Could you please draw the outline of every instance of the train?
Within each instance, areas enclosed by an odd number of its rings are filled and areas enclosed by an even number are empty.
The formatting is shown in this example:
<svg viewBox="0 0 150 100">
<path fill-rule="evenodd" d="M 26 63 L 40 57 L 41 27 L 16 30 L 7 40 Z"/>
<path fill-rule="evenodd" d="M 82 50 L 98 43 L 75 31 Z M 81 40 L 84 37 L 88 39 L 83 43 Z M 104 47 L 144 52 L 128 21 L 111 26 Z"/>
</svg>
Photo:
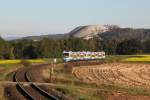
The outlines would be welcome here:
<svg viewBox="0 0 150 100">
<path fill-rule="evenodd" d="M 85 60 L 93 60 L 104 59 L 105 57 L 105 52 L 104 51 L 98 52 L 83 51 L 79 51 L 75 52 L 71 51 L 63 51 L 63 58 L 64 62 L 78 61 Z"/>
</svg>

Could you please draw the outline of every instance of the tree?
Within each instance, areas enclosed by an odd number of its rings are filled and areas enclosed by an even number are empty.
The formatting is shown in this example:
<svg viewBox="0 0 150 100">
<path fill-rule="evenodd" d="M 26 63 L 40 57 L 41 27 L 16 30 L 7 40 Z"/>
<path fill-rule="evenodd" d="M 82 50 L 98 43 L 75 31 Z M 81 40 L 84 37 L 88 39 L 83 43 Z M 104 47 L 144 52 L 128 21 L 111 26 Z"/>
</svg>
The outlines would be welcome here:
<svg viewBox="0 0 150 100">
<path fill-rule="evenodd" d="M 72 38 L 71 45 L 72 45 L 72 49 L 75 51 L 80 51 L 85 50 L 85 43 L 83 39 L 79 38 Z"/>
<path fill-rule="evenodd" d="M 150 53 L 150 38 L 148 39 L 145 41 L 144 40 L 143 47 L 145 53 Z"/>
<path fill-rule="evenodd" d="M 43 58 L 47 58 L 51 57 L 51 51 L 50 53 L 51 47 L 51 41 L 49 39 L 45 38 L 44 39 L 40 41 L 40 44 L 39 49 L 41 53 L 41 55 Z"/>
<path fill-rule="evenodd" d="M 23 51 L 23 58 L 28 59 L 33 59 L 38 58 L 38 52 L 37 52 L 35 47 L 32 45 L 28 45 L 30 46 L 25 47 Z"/>
<path fill-rule="evenodd" d="M 5 48 L 5 42 L 0 36 L 0 58 L 4 58 Z"/>
<path fill-rule="evenodd" d="M 64 39 L 63 44 L 64 42 L 63 47 L 64 50 L 76 51 L 80 51 L 85 50 L 86 46 L 86 41 L 81 38 L 77 38 L 69 37 L 71 38 Z"/>
<path fill-rule="evenodd" d="M 117 54 L 137 54 L 142 52 L 142 46 L 141 42 L 134 39 L 130 39 L 132 40 L 126 40 L 117 45 L 117 49 L 116 50 Z"/>
<path fill-rule="evenodd" d="M 5 51 L 3 53 L 3 58 L 6 59 L 15 59 L 14 53 L 13 50 L 14 52 L 14 47 L 12 45 L 11 46 L 9 42 L 6 42 L 5 45 L 4 49 L 5 47 Z"/>
</svg>

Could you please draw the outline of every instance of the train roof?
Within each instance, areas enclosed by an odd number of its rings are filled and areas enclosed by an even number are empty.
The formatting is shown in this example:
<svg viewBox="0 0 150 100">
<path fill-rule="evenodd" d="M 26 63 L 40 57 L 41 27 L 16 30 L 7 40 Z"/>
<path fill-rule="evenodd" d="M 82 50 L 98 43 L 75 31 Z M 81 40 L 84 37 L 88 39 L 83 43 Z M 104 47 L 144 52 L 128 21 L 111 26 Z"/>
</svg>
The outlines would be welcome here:
<svg viewBox="0 0 150 100">
<path fill-rule="evenodd" d="M 63 53 L 103 53 L 101 52 L 106 53 L 103 51 L 97 52 L 85 51 L 75 51 L 77 52 L 69 51 L 63 51 Z"/>
</svg>

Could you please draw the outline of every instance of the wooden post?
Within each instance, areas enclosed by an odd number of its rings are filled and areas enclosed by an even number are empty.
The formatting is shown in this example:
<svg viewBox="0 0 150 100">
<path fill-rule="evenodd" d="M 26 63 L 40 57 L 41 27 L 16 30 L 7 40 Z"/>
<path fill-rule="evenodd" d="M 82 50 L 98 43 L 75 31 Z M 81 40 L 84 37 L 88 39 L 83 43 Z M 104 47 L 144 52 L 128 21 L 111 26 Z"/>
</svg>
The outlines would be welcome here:
<svg viewBox="0 0 150 100">
<path fill-rule="evenodd" d="M 53 70 L 53 62 L 51 62 L 50 71 L 50 82 L 52 82 L 52 78 Z"/>
<path fill-rule="evenodd" d="M 50 71 L 50 82 L 52 82 L 52 77 L 54 73 L 53 69 L 54 69 L 56 61 L 56 59 L 55 59 L 51 62 Z"/>
</svg>

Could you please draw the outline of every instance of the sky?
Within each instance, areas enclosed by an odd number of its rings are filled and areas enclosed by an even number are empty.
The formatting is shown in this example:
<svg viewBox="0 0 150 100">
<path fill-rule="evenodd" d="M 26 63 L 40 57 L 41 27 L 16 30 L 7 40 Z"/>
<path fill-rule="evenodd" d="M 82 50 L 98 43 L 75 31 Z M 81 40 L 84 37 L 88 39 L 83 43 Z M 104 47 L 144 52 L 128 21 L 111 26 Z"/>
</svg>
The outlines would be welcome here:
<svg viewBox="0 0 150 100">
<path fill-rule="evenodd" d="M 78 26 L 85 25 L 99 25 L 108 24 L 117 25 L 121 27 L 145 28 L 150 28 L 150 0 L 0 0 L 0 33 L 3 37 L 20 36 L 34 35 L 49 34 L 62 33 L 66 33 Z"/>
</svg>

